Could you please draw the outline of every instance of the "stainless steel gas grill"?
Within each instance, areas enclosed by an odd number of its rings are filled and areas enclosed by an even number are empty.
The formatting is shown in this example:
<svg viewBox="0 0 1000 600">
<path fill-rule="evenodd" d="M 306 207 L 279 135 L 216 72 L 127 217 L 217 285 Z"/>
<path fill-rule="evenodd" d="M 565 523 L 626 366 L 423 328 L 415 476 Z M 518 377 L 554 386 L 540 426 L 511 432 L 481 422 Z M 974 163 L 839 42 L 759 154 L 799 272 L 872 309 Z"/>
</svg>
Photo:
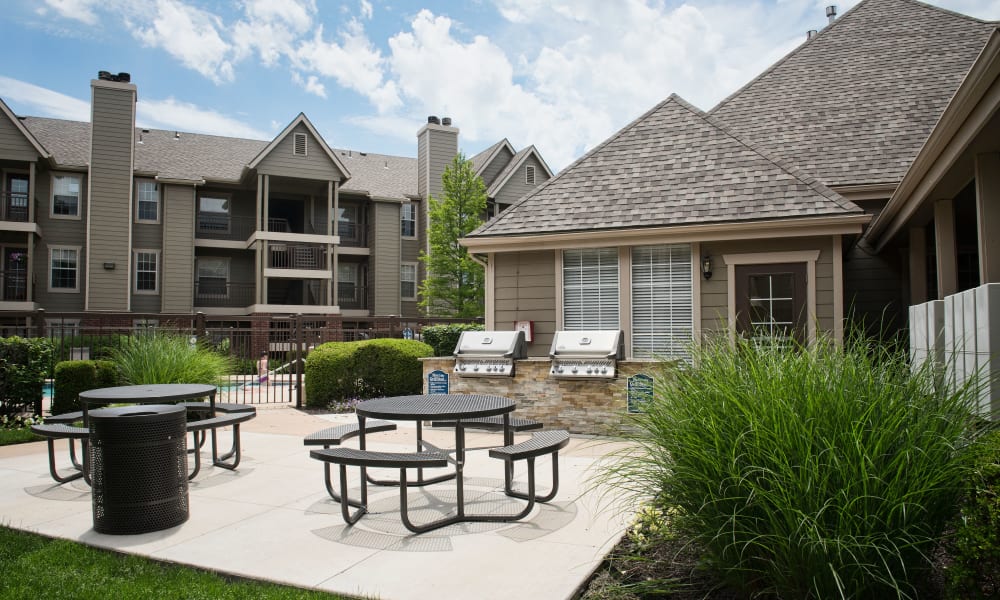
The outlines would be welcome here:
<svg viewBox="0 0 1000 600">
<path fill-rule="evenodd" d="M 455 352 L 455 362 L 454 373 L 463 377 L 512 377 L 514 373 L 514 360 L 526 358 L 527 352 L 523 331 L 462 331 Z"/>
<path fill-rule="evenodd" d="M 617 330 L 594 330 L 590 331 L 556 331 L 550 351 L 551 364 L 550 375 L 556 378 L 598 379 L 615 377 L 617 361 L 623 358 L 623 333 Z"/>
</svg>

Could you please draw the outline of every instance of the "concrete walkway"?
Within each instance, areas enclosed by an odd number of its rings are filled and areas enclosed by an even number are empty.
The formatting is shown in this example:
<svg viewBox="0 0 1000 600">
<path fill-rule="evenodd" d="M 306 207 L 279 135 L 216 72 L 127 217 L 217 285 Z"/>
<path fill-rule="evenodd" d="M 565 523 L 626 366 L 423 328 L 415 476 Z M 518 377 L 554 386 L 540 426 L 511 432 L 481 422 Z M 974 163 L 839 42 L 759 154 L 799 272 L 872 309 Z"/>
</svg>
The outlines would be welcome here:
<svg viewBox="0 0 1000 600">
<path fill-rule="evenodd" d="M 560 455 L 560 492 L 553 502 L 537 506 L 525 520 L 517 523 L 478 523 L 455 525 L 422 535 L 411 535 L 399 521 L 398 489 L 369 486 L 371 513 L 349 528 L 340 517 L 340 506 L 325 493 L 322 464 L 310 458 L 301 438 L 334 422 L 350 422 L 354 415 L 310 415 L 285 405 L 259 406 L 257 418 L 243 425 L 243 461 L 236 473 L 212 467 L 210 461 L 189 487 L 190 519 L 180 526 L 154 533 L 122 536 L 100 535 L 93 530 L 90 489 L 80 480 L 59 486 L 49 478 L 44 442 L 0 448 L 0 524 L 153 558 L 244 576 L 351 595 L 389 599 L 516 598 L 559 599 L 572 597 L 619 539 L 632 514 L 595 488 L 587 479 L 618 443 L 574 437 Z M 484 450 L 468 453 L 465 490 L 468 512 L 515 512 L 520 502 L 503 495 L 502 462 L 488 457 Z M 410 493 L 410 518 L 419 523 L 446 515 L 455 502 L 453 481 L 415 489 Z M 412 452 L 416 435 L 412 424 L 402 423 L 397 431 L 369 436 L 369 449 Z M 425 428 L 425 438 L 442 447 L 453 447 L 454 431 Z M 468 447 L 499 445 L 499 434 L 468 432 Z M 547 457 L 536 464 L 540 488 L 547 489 L 552 466 Z M 57 441 L 61 469 L 69 467 L 64 441 Z M 521 461 L 514 479 L 523 481 L 526 469 Z M 222 433 L 222 445 L 228 444 L 228 433 Z"/>
</svg>

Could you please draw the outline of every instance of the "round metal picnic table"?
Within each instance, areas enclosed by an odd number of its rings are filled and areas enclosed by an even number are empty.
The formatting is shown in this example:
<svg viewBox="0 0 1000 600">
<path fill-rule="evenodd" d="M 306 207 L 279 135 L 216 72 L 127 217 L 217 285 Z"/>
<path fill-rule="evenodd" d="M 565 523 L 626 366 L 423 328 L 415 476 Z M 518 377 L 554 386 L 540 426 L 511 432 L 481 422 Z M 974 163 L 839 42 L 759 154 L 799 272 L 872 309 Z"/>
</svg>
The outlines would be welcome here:
<svg viewBox="0 0 1000 600">
<path fill-rule="evenodd" d="M 512 437 L 509 419 L 517 404 L 512 400 L 501 396 L 466 394 L 431 394 L 378 398 L 359 403 L 356 408 L 359 421 L 359 444 L 361 450 L 366 450 L 365 422 L 367 418 L 416 421 L 417 427 L 417 450 L 422 451 L 426 449 L 448 453 L 422 440 L 422 422 L 426 420 L 456 420 L 454 457 L 455 472 L 430 479 L 423 478 L 422 469 L 418 469 L 418 480 L 407 484 L 420 486 L 452 479 L 456 479 L 456 515 L 433 522 L 423 527 L 406 526 L 416 532 L 427 531 L 454 523 L 476 521 L 503 521 L 511 519 L 498 518 L 488 515 L 467 515 L 465 511 L 464 496 L 465 429 L 461 424 L 461 420 L 502 415 L 505 445 Z M 399 485 L 400 482 L 373 480 L 364 472 L 362 486 L 369 482 L 385 485 Z"/>
<path fill-rule="evenodd" d="M 120 386 L 88 390 L 80 393 L 84 424 L 87 425 L 88 407 L 94 404 L 168 404 L 201 398 L 209 396 L 209 417 L 214 416 L 216 389 L 214 385 L 200 384 L 151 384 L 149 385 L 136 385 Z"/>
</svg>

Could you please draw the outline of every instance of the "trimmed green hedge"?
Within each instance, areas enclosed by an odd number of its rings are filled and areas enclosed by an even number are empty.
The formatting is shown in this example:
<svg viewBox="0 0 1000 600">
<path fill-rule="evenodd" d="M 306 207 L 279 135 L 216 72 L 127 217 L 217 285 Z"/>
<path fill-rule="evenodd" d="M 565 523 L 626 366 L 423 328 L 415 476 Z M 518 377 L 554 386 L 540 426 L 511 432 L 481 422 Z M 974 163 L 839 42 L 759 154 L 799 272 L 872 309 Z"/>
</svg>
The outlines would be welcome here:
<svg viewBox="0 0 1000 600">
<path fill-rule="evenodd" d="M 0 339 L 0 405 L 0 414 L 13 414 L 32 408 L 37 414 L 41 409 L 44 382 L 50 370 L 53 353 L 53 345 L 48 339 L 40 338 L 29 339 L 15 336 Z"/>
<path fill-rule="evenodd" d="M 453 355 L 459 339 L 463 331 L 480 331 L 484 330 L 484 326 L 480 324 L 450 324 L 446 325 L 437 325 L 426 327 L 421 332 L 424 342 L 432 347 L 434 352 L 433 356 L 451 356 Z"/>
<path fill-rule="evenodd" d="M 960 517 L 956 519 L 955 534 L 951 542 L 951 563 L 948 568 L 948 598 L 961 599 L 995 598 L 1000 596 L 1000 431 L 994 431 L 985 437 L 975 453 L 976 467 L 971 493 L 962 501 Z"/>
<path fill-rule="evenodd" d="M 51 410 L 53 415 L 81 410 L 78 398 L 79 393 L 89 390 L 118 385 L 119 381 L 116 365 L 112 361 L 92 360 L 77 360 L 75 361 L 62 361 L 56 365 L 54 374 L 53 399 Z"/>
<path fill-rule="evenodd" d="M 306 394 L 306 403 L 308 407 L 322 408 L 347 399 L 416 394 L 422 390 L 422 367 L 420 358 L 433 356 L 433 349 L 425 343 L 413 340 L 387 339 L 374 339 L 354 342 L 332 342 L 321 345 L 310 352 L 305 368 Z"/>
</svg>

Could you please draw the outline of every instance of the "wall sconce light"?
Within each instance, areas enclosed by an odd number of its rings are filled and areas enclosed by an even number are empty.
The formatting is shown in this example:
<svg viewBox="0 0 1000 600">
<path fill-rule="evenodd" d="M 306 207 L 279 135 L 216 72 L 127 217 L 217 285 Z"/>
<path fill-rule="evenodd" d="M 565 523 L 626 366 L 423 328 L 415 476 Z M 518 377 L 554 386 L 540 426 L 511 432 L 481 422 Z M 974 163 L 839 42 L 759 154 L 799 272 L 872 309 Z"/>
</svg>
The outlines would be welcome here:
<svg viewBox="0 0 1000 600">
<path fill-rule="evenodd" d="M 702 272 L 705 279 L 707 280 L 711 279 L 712 275 L 712 264 L 711 257 L 707 254 L 702 257 L 701 266 Z"/>
<path fill-rule="evenodd" d="M 102 267 L 106 270 L 114 270 L 116 266 L 114 262 L 104 262 Z"/>
</svg>

